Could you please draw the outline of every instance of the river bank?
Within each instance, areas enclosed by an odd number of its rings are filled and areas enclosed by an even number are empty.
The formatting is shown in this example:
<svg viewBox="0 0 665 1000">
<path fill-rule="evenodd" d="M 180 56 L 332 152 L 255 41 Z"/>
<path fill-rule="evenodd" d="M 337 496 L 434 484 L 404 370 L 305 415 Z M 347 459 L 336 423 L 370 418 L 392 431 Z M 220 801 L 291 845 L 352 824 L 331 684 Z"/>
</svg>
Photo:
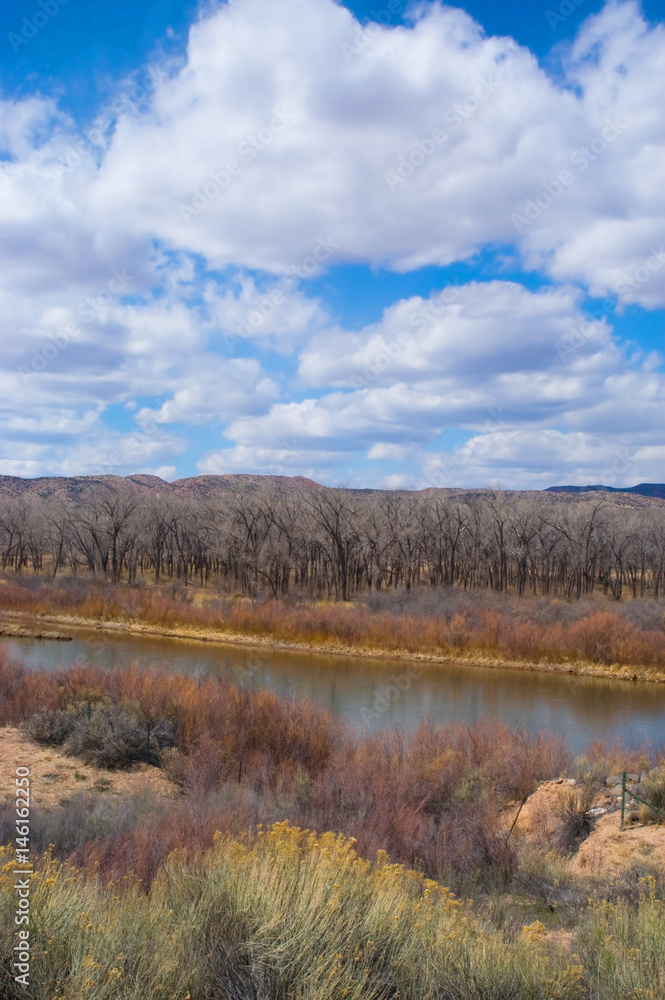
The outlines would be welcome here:
<svg viewBox="0 0 665 1000">
<path fill-rule="evenodd" d="M 26 633 L 35 633 L 30 637 L 39 638 L 40 629 L 34 629 L 34 620 L 64 627 L 93 629 L 100 631 L 189 640 L 270 650 L 314 652 L 343 657 L 356 657 L 436 664 L 463 663 L 471 667 L 475 666 L 499 669 L 510 669 L 603 678 L 630 682 L 643 681 L 665 684 L 665 671 L 628 664 L 602 664 L 583 659 L 559 662 L 539 662 L 460 651 L 455 653 L 417 652 L 404 648 L 373 646 L 369 647 L 359 643 L 343 643 L 335 640 L 315 639 L 297 641 L 278 638 L 270 634 L 245 633 L 199 625 L 179 624 L 165 626 L 146 622 L 111 620 L 76 615 L 39 612 L 4 611 L 0 612 L 0 637 L 11 634 L 11 628 L 3 627 L 3 622 L 22 623 Z"/>
</svg>

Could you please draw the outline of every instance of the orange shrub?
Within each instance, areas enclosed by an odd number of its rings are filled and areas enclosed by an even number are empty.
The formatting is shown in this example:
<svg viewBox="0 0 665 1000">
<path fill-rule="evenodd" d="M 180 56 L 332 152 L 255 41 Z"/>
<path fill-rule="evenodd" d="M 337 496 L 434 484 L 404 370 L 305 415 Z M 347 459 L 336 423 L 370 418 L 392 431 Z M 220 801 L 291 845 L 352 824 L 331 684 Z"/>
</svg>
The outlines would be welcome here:
<svg viewBox="0 0 665 1000">
<path fill-rule="evenodd" d="M 96 620 L 141 622 L 171 628 L 192 626 L 320 646 L 340 644 L 349 648 L 432 654 L 452 657 L 482 655 L 503 660 L 560 663 L 585 662 L 602 665 L 630 665 L 661 670 L 665 668 L 665 631 L 645 631 L 627 621 L 615 611 L 595 611 L 573 623 L 542 624 L 524 619 L 529 602 L 508 613 L 480 607 L 472 613 L 468 609 L 449 618 L 371 610 L 365 605 L 322 605 L 274 600 L 256 602 L 215 600 L 202 605 L 168 595 L 168 590 L 80 581 L 57 583 L 51 581 L 29 587 L 11 582 L 0 587 L 1 607 L 38 613 L 69 612 Z"/>
</svg>

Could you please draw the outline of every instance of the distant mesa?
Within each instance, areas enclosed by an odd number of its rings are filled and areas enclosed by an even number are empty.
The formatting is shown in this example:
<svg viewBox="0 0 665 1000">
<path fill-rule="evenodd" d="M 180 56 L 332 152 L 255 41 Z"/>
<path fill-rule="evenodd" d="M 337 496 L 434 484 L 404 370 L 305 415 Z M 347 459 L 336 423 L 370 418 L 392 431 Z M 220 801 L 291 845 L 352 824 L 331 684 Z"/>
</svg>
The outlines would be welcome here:
<svg viewBox="0 0 665 1000">
<path fill-rule="evenodd" d="M 600 492 L 623 493 L 635 494 L 648 497 L 665 498 L 665 484 L 642 483 L 632 487 L 615 487 L 600 485 L 574 486 L 570 485 L 549 487 L 545 492 L 573 493 Z"/>
</svg>

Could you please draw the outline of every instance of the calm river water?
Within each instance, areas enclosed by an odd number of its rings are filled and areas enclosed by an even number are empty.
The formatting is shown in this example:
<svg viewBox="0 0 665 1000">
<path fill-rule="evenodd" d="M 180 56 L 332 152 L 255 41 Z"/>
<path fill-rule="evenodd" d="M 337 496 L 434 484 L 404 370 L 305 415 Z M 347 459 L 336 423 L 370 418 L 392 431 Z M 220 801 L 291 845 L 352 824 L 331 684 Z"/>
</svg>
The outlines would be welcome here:
<svg viewBox="0 0 665 1000">
<path fill-rule="evenodd" d="M 2 638 L 2 647 L 16 660 L 30 667 L 60 668 L 85 661 L 104 666 L 137 662 L 174 671 L 209 674 L 226 673 L 232 678 L 292 696 L 308 698 L 352 724 L 376 729 L 397 726 L 410 730 L 423 720 L 468 722 L 491 715 L 530 731 L 544 730 L 562 734 L 573 751 L 580 751 L 592 738 L 611 739 L 619 735 L 625 743 L 642 742 L 665 743 L 665 684 L 650 684 L 505 669 L 474 667 L 456 663 L 434 664 L 279 651 L 159 637 L 142 637 L 95 630 L 67 629 L 74 639 L 70 642 Z"/>
</svg>

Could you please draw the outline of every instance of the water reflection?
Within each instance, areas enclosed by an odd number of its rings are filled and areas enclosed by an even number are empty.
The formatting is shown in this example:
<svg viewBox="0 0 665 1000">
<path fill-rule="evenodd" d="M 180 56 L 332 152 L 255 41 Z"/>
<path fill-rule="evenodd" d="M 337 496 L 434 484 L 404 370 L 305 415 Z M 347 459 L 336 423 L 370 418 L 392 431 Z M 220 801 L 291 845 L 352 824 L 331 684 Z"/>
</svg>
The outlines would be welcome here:
<svg viewBox="0 0 665 1000">
<path fill-rule="evenodd" d="M 144 665 L 185 672 L 225 673 L 235 680 L 272 689 L 283 694 L 306 697 L 353 724 L 374 729 L 396 726 L 413 729 L 423 720 L 470 722 L 482 716 L 493 716 L 531 731 L 545 730 L 562 734 L 573 750 L 579 751 L 594 737 L 605 739 L 621 736 L 625 742 L 665 742 L 665 685 L 638 683 L 515 670 L 471 667 L 456 663 L 442 665 L 269 650 L 158 637 L 147 637 L 79 629 L 69 631 L 75 638 L 69 643 L 4 638 L 3 646 L 12 657 L 30 667 L 60 668 L 87 661 L 107 667 L 137 661 Z"/>
</svg>

